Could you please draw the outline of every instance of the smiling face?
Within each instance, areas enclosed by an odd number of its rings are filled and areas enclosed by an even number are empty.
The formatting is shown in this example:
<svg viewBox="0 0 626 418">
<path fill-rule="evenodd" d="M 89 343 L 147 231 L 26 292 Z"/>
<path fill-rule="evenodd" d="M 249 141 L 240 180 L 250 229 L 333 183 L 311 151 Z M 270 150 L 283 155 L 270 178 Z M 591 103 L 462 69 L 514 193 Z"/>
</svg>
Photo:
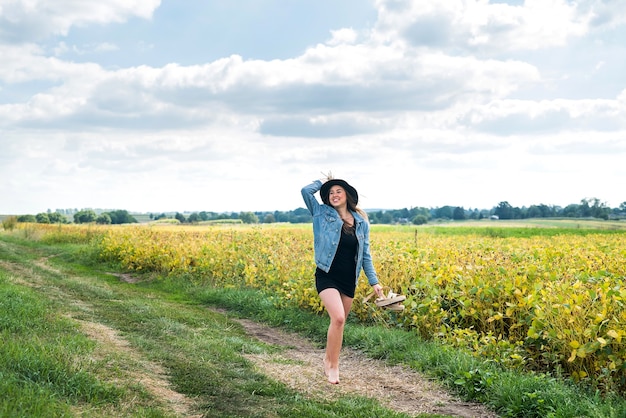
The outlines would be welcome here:
<svg viewBox="0 0 626 418">
<path fill-rule="evenodd" d="M 329 193 L 329 201 L 330 205 L 336 208 L 347 205 L 347 200 L 346 193 L 343 187 L 335 185 L 330 188 Z"/>
</svg>

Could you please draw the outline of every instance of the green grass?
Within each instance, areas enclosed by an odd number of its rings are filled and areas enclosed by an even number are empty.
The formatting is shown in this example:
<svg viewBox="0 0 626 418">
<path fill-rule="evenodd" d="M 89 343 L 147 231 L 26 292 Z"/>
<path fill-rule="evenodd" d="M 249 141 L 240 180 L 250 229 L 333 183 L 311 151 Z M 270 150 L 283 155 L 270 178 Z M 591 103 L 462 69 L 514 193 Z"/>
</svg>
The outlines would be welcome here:
<svg viewBox="0 0 626 418">
<path fill-rule="evenodd" d="M 344 396 L 334 400 L 311 399 L 259 373 L 245 357 L 245 353 L 272 353 L 279 349 L 248 337 L 241 325 L 223 314 L 208 309 L 205 303 L 191 296 L 192 288 L 165 286 L 162 281 L 148 282 L 137 285 L 127 284 L 95 267 L 92 262 L 74 262 L 90 256 L 85 247 L 66 245 L 47 246 L 0 235 L 0 329 L 3 340 L 0 352 L 0 416 L 144 416 L 149 417 L 176 416 L 164 401 L 135 381 L 132 373 L 143 373 L 147 362 L 162 366 L 173 389 L 186 395 L 193 403 L 190 413 L 223 417 L 400 417 L 407 416 L 384 409 L 374 400 L 362 397 Z M 127 342 L 133 355 L 124 352 L 114 353 L 103 351 L 102 344 L 87 337 L 77 325 L 77 320 L 106 326 Z M 48 267 L 39 262 L 43 257 L 47 259 Z"/>
<path fill-rule="evenodd" d="M 361 397 L 345 396 L 335 400 L 311 399 L 257 372 L 242 354 L 249 353 L 272 353 L 279 349 L 249 338 L 238 323 L 229 319 L 231 315 L 249 318 L 296 332 L 323 345 L 329 319 L 290 307 L 278 308 L 271 296 L 247 289 L 220 289 L 209 286 L 197 287 L 185 279 L 153 277 L 136 284 L 128 284 L 105 272 L 107 267 L 95 263 L 89 247 L 74 244 L 48 245 L 0 235 L 0 325 L 4 345 L 0 349 L 0 393 L 12 395 L 0 397 L 0 416 L 76 416 L 86 411 L 95 416 L 173 416 L 165 404 L 138 384 L 122 383 L 129 370 L 140 371 L 142 367 L 135 358 L 122 355 L 93 359 L 99 345 L 79 331 L 73 318 L 103 324 L 116 331 L 142 359 L 163 366 L 174 389 L 195 401 L 194 411 L 209 416 L 238 417 L 328 417 L 398 417 L 405 416 L 384 409 L 373 400 Z M 445 384 L 463 398 L 485 403 L 505 417 L 626 417 L 626 402 L 622 396 L 603 397 L 553 376 L 507 371 L 491 363 L 431 341 L 423 341 L 415 334 L 397 329 L 358 323 L 350 318 L 345 333 L 345 344 L 391 364 L 405 364 Z M 52 268 L 47 269 L 35 262 L 45 256 Z M 227 316 L 206 307 L 227 308 Z M 31 286 L 20 285 L 21 281 L 30 282 Z"/>
<path fill-rule="evenodd" d="M 623 234 L 626 230 L 626 223 L 617 221 L 559 220 L 537 219 L 522 221 L 461 221 L 442 224 L 431 224 L 419 226 L 399 225 L 372 225 L 372 231 L 381 232 L 400 232 L 416 234 L 424 234 L 458 236 L 473 235 L 500 238 L 524 238 L 538 236 L 575 235 L 604 234 Z"/>
<path fill-rule="evenodd" d="M 434 342 L 424 341 L 414 334 L 401 330 L 360 324 L 350 320 L 344 335 L 345 345 L 364 351 L 373 358 L 385 360 L 392 364 L 406 364 L 447 384 L 449 388 L 468 400 L 479 401 L 488 405 L 505 417 L 626 417 L 626 400 L 621 397 L 610 397 L 602 398 L 595 393 L 586 391 L 557 378 L 541 374 L 520 373 L 504 370 L 491 363 Z M 269 297 L 260 292 L 243 289 L 220 290 L 206 288 L 202 289 L 188 289 L 190 295 L 207 304 L 220 306 L 246 317 L 291 330 L 323 343 L 328 323 L 326 318 L 307 313 L 294 308 L 277 309 Z M 180 287 L 170 282 L 157 284 L 170 292 Z"/>
<path fill-rule="evenodd" d="M 3 395 L 0 399 L 0 416 L 69 416 L 72 404 L 87 403 L 97 406 L 106 403 L 114 404 L 122 400 L 122 392 L 111 384 L 97 380 L 89 365 L 84 362 L 93 347 L 93 342 L 78 332 L 75 326 L 68 320 L 58 315 L 46 298 L 29 289 L 9 283 L 7 272 L 0 271 L 0 357 L 0 391 Z"/>
</svg>

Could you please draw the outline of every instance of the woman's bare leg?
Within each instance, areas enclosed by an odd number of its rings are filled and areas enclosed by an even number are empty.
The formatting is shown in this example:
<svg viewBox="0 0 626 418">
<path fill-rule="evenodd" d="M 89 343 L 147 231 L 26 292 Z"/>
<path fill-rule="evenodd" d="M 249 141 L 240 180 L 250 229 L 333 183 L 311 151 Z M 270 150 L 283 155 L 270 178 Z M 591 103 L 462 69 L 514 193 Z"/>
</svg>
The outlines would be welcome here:
<svg viewBox="0 0 626 418">
<path fill-rule="evenodd" d="M 329 382 L 334 384 L 339 383 L 339 357 L 342 346 L 344 325 L 351 308 L 353 299 L 342 294 L 336 289 L 329 288 L 320 292 L 320 297 L 330 317 L 330 323 L 327 334 L 327 341 L 324 362 L 324 370 Z"/>
</svg>

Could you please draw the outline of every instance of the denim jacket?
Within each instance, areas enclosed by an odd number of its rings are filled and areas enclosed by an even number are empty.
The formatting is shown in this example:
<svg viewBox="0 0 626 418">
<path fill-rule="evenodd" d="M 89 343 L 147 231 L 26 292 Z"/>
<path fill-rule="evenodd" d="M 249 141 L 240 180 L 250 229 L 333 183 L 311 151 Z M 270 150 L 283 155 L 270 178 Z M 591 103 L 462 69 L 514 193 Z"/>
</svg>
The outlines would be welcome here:
<svg viewBox="0 0 626 418">
<path fill-rule="evenodd" d="M 314 246 L 315 260 L 316 265 L 325 272 L 329 271 L 338 247 L 343 223 L 337 211 L 331 206 L 319 203 L 314 195 L 321 189 L 322 183 L 319 179 L 302 188 L 301 192 L 306 205 L 313 217 Z M 357 283 L 362 268 L 371 286 L 379 283 L 373 264 L 370 252 L 369 233 L 369 224 L 362 216 L 355 212 L 351 212 L 354 218 L 356 226 L 356 235 L 358 243 L 358 248 L 356 264 L 356 279 Z"/>
</svg>

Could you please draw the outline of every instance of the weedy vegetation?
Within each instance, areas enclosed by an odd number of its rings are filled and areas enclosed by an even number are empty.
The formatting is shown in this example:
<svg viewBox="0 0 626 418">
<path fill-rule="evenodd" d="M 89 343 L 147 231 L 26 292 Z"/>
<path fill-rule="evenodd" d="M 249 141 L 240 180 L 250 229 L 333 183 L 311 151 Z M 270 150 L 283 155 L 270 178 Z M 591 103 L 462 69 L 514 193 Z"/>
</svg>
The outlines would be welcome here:
<svg viewBox="0 0 626 418">
<path fill-rule="evenodd" d="M 35 401 L 23 404 L 69 415 L 93 409 L 101 413 L 167 415 L 161 402 L 135 385 L 111 384 L 112 371 L 104 360 L 86 361 L 97 348 L 66 316 L 88 321 L 98 317 L 124 334 L 125 338 L 150 360 L 165 366 L 174 389 L 194 400 L 188 408 L 201 414 L 227 416 L 325 416 L 329 411 L 342 416 L 397 416 L 366 399 L 342 399 L 331 404 L 312 400 L 302 401 L 297 393 L 254 372 L 239 353 L 272 349 L 250 339 L 228 320 L 203 308 L 207 305 L 221 306 L 236 314 L 293 330 L 322 343 L 327 323 L 311 278 L 314 269 L 311 226 L 202 225 L 198 226 L 163 225 L 133 226 L 20 225 L 0 235 L 0 289 L 7 294 L 0 319 L 3 340 L 12 342 L 0 349 L 0 371 L 5 389 Z M 381 282 L 408 297 L 401 313 L 380 310 L 358 299 L 369 291 L 365 280 L 361 280 L 344 343 L 390 363 L 403 363 L 444 383 L 459 396 L 484 403 L 505 417 L 626 417 L 626 344 L 625 276 L 626 232 L 616 229 L 545 227 L 459 226 L 394 227 L 372 225 L 371 248 Z M 135 274 L 144 279 L 131 286 L 101 272 L 107 269 Z M 36 260 L 49 256 L 59 272 L 38 269 Z M 14 412 L 17 404 L 9 400 L 0 407 Z M 55 289 L 56 298 L 41 290 L 47 286 Z M 72 308 L 61 302 L 69 298 L 77 302 Z M 115 359 L 120 370 L 128 359 Z M 236 331 L 225 335 L 224 326 Z"/>
</svg>

